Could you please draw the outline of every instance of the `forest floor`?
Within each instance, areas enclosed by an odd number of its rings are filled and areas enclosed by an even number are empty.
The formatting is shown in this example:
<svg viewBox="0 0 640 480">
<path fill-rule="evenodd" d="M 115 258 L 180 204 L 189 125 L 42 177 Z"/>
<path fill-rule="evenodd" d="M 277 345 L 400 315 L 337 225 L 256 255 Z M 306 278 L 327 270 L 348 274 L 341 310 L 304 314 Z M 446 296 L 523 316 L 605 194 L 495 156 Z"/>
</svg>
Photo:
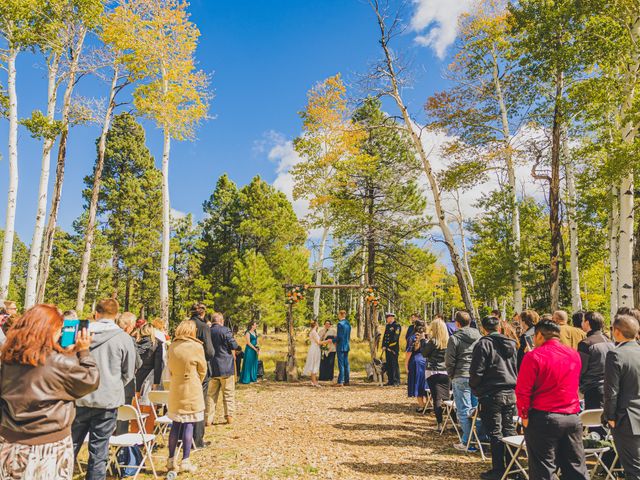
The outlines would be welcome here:
<svg viewBox="0 0 640 480">
<path fill-rule="evenodd" d="M 211 442 L 210 446 L 192 454 L 192 461 L 200 468 L 196 474 L 180 474 L 178 478 L 187 480 L 294 479 L 478 479 L 480 473 L 490 467 L 490 463 L 483 463 L 478 454 L 463 454 L 452 448 L 456 438 L 452 432 L 441 436 L 435 430 L 435 421 L 432 412 L 424 416 L 415 412 L 415 403 L 406 397 L 406 387 L 380 387 L 363 381 L 363 367 L 368 358 L 368 343 L 353 341 L 351 354 L 352 386 L 340 388 L 326 384 L 321 388 L 313 388 L 307 379 L 294 384 L 273 382 L 275 361 L 286 357 L 286 335 L 261 336 L 261 357 L 264 362 L 267 379 L 256 384 L 237 386 L 235 422 L 231 425 L 220 423 L 207 428 L 206 440 Z M 165 478 L 166 448 L 162 444 L 154 456 L 159 478 Z M 302 368 L 308 347 L 302 334 L 298 340 L 297 357 L 298 367 Z M 406 379 L 403 362 L 400 361 L 402 378 Z M 217 411 L 221 423 L 223 412 L 220 404 Z M 150 475 L 139 475 L 145 480 L 154 478 Z"/>
</svg>

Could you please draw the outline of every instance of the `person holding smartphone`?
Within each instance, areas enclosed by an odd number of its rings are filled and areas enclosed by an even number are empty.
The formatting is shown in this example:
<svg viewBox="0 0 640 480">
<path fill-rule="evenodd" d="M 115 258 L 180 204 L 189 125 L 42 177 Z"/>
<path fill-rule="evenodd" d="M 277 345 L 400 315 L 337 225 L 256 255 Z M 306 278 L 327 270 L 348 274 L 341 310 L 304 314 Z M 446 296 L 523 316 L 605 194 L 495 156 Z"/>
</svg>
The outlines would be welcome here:
<svg viewBox="0 0 640 480">
<path fill-rule="evenodd" d="M 92 339 L 86 329 L 79 330 L 75 340 L 75 344 L 65 349 L 59 343 L 63 325 L 63 317 L 54 305 L 36 305 L 19 318 L 9 332 L 1 354 L 0 385 L 0 478 L 25 479 L 71 479 L 73 475 L 74 455 L 71 433 L 71 425 L 76 412 L 74 401 L 96 390 L 99 384 L 99 374 L 96 363 L 89 350 Z"/>
</svg>

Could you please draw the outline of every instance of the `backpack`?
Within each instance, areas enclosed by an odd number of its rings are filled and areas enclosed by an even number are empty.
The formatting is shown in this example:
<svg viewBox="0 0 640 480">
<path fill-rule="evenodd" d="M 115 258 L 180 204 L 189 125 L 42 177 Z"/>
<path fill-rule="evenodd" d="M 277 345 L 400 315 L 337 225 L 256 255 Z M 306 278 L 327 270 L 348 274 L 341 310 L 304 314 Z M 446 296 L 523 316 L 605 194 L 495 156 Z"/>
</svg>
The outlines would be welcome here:
<svg viewBox="0 0 640 480">
<path fill-rule="evenodd" d="M 143 456 L 139 446 L 137 445 L 130 447 L 125 447 L 120 449 L 117 454 L 117 460 L 120 465 L 127 465 L 124 467 L 120 467 L 119 472 L 120 478 L 128 477 L 136 475 L 139 466 L 142 462 Z"/>
</svg>

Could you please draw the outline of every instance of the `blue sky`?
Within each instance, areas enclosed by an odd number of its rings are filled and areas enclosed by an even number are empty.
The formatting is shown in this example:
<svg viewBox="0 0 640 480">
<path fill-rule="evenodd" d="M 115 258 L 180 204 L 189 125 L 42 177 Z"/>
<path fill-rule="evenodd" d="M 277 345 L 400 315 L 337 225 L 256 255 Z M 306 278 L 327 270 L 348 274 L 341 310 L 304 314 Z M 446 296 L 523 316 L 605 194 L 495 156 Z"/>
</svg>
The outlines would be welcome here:
<svg viewBox="0 0 640 480">
<path fill-rule="evenodd" d="M 289 141 L 300 133 L 300 121 L 297 113 L 305 104 L 307 91 L 315 83 L 340 71 L 347 83 L 354 83 L 380 55 L 375 20 L 365 0 L 323 0 L 318 2 L 306 0 L 192 0 L 190 11 L 202 34 L 197 55 L 200 68 L 212 74 L 212 87 L 215 93 L 210 112 L 215 118 L 203 124 L 194 142 L 173 142 L 170 176 L 172 208 L 201 217 L 201 203 L 210 195 L 219 176 L 225 172 L 241 186 L 257 174 L 286 190 L 287 182 L 281 178 L 292 154 Z M 406 21 L 416 27 L 397 40 L 396 48 L 403 50 L 413 63 L 415 78 L 413 89 L 406 91 L 406 98 L 414 113 L 419 114 L 426 97 L 445 85 L 441 75 L 448 61 L 440 59 L 455 36 L 455 19 L 466 0 L 416 0 L 407 12 Z M 100 134 L 96 125 L 72 128 L 70 136 L 59 224 L 67 230 L 82 211 L 81 189 L 84 176 L 90 173 L 95 159 L 95 138 Z M 19 133 L 19 156 L 20 180 L 16 228 L 21 239 L 28 244 L 32 234 L 40 166 L 40 142 L 32 139 L 22 127 Z M 34 108 L 45 110 L 46 93 L 45 72 L 41 56 L 25 53 L 18 60 L 19 115 L 26 118 Z M 1 120 L 0 128 L 0 222 L 4 223 L 8 169 L 6 158 L 7 121 Z M 107 86 L 94 78 L 81 81 L 76 91 L 79 95 L 98 98 L 105 95 Z M 152 124 L 146 123 L 148 147 L 158 162 L 162 153 L 159 133 Z"/>
</svg>

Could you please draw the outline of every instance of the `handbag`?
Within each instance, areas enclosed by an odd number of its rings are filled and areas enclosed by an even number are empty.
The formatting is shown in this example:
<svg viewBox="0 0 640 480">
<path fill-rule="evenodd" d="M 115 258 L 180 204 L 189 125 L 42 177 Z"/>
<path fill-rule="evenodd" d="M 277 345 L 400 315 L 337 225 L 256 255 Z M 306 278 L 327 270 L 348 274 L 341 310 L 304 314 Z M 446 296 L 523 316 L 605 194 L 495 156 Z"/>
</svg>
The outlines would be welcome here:
<svg viewBox="0 0 640 480">
<path fill-rule="evenodd" d="M 126 447 L 120 449 L 117 454 L 117 460 L 119 465 L 126 465 L 118 469 L 120 478 L 134 476 L 138 472 L 138 468 L 142 462 L 143 456 L 139 446 L 137 444 L 136 446 Z"/>
</svg>

